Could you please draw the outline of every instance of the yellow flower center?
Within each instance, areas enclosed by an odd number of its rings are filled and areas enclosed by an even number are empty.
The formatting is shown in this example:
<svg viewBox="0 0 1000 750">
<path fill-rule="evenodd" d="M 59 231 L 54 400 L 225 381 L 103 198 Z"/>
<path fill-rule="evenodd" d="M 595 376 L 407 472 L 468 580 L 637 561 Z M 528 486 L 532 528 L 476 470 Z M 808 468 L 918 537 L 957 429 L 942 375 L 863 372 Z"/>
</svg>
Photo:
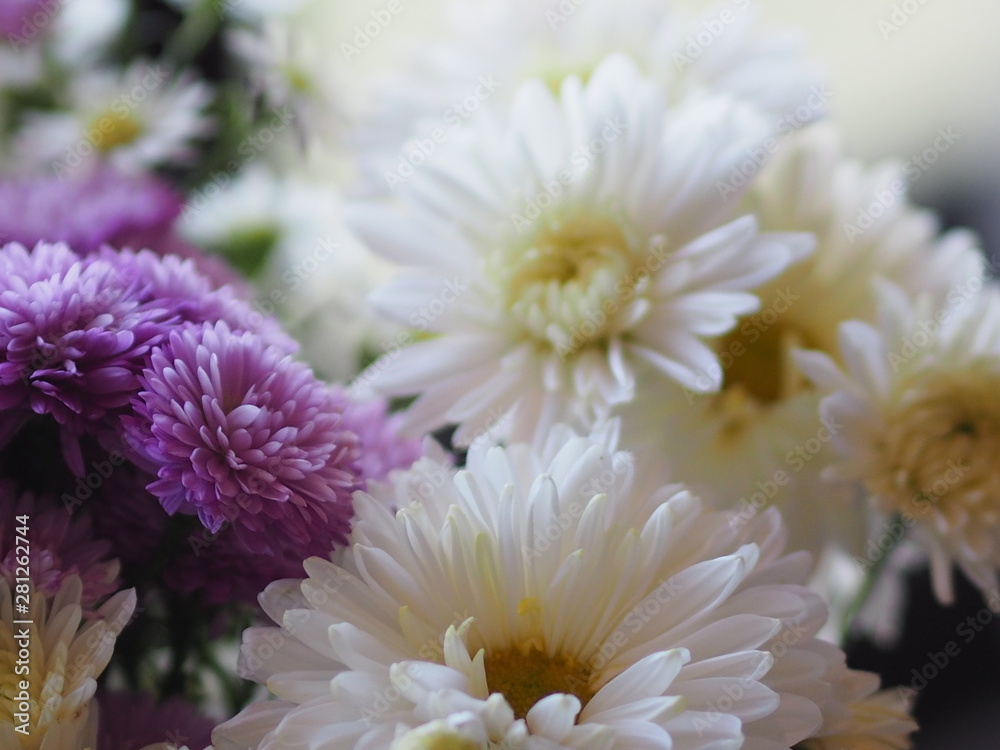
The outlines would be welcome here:
<svg viewBox="0 0 1000 750">
<path fill-rule="evenodd" d="M 738 322 L 736 328 L 715 343 L 723 371 L 723 381 L 720 393 L 713 396 L 713 409 L 721 415 L 723 423 L 718 437 L 722 442 L 738 441 L 762 410 L 784 402 L 811 387 L 807 379 L 799 372 L 792 359 L 792 350 L 798 348 L 818 348 L 811 336 L 802 328 L 794 325 L 790 320 L 775 321 L 769 326 L 756 316 L 747 316 Z"/>
<path fill-rule="evenodd" d="M 503 292 L 502 303 L 531 337 L 561 349 L 575 350 L 589 344 L 605 340 L 614 333 L 617 314 L 634 295 L 638 279 L 645 278 L 636 273 L 639 263 L 623 228 L 611 219 L 597 216 L 577 215 L 564 220 L 551 221 L 536 231 L 527 244 L 507 248 L 492 259 L 491 275 L 500 280 Z"/>
<path fill-rule="evenodd" d="M 118 147 L 132 143 L 143 133 L 142 125 L 127 112 L 109 111 L 100 115 L 93 120 L 87 130 L 88 136 L 95 148 L 104 153 L 108 153 Z"/>
<path fill-rule="evenodd" d="M 881 448 L 883 471 L 870 480 L 871 489 L 887 502 L 886 510 L 905 511 L 918 516 L 932 506 L 952 524 L 986 527 L 1000 522 L 1000 468 L 995 460 L 1000 451 L 1000 407 L 994 398 L 1000 381 L 1000 372 L 986 362 L 964 370 L 922 374 L 912 379 L 901 392 L 886 416 L 886 433 Z"/>
<path fill-rule="evenodd" d="M 419 728 L 408 733 L 393 743 L 391 750 L 481 750 L 479 743 L 455 731 L 440 721 L 436 721 L 427 726 Z"/>
<path fill-rule="evenodd" d="M 588 82 L 590 77 L 596 68 L 596 64 L 592 63 L 574 66 L 564 66 L 550 65 L 532 76 L 540 79 L 554 95 L 558 96 L 564 81 L 571 76 L 577 76 L 585 86 Z"/>
<path fill-rule="evenodd" d="M 487 684 L 491 693 L 501 693 L 519 718 L 525 718 L 529 710 L 541 699 L 552 694 L 563 693 L 575 695 L 584 707 L 593 695 L 588 688 L 590 670 L 572 659 L 552 657 L 532 647 L 525 652 L 517 649 L 497 652 L 485 656 L 485 669 Z"/>
<path fill-rule="evenodd" d="M 808 382 L 795 366 L 790 353 L 796 348 L 813 348 L 808 336 L 804 331 L 790 325 L 776 324 L 760 327 L 751 318 L 740 321 L 733 331 L 720 339 L 718 349 L 724 370 L 723 390 L 738 391 L 759 404 L 770 405 L 784 400 L 808 387 Z"/>
<path fill-rule="evenodd" d="M 292 90 L 301 94 L 307 94 L 313 92 L 313 84 L 311 79 L 306 72 L 295 66 L 289 65 L 284 68 L 285 77 Z"/>
</svg>

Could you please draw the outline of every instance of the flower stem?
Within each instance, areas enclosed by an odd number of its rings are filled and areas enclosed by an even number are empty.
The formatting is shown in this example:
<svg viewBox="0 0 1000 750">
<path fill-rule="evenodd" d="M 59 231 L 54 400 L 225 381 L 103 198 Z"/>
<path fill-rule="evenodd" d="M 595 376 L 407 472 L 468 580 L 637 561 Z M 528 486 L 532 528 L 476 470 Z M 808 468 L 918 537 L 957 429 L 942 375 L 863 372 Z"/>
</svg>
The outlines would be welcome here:
<svg viewBox="0 0 1000 750">
<path fill-rule="evenodd" d="M 841 623 L 840 636 L 840 643 L 844 645 L 849 634 L 850 627 L 854 619 L 864 607 L 878 579 L 887 564 L 896 545 L 892 545 L 879 559 L 873 561 L 853 601 L 845 612 Z M 895 513 L 888 521 L 889 525 L 899 521 L 899 515 Z M 901 542 L 905 537 L 905 533 L 896 543 Z"/>
</svg>

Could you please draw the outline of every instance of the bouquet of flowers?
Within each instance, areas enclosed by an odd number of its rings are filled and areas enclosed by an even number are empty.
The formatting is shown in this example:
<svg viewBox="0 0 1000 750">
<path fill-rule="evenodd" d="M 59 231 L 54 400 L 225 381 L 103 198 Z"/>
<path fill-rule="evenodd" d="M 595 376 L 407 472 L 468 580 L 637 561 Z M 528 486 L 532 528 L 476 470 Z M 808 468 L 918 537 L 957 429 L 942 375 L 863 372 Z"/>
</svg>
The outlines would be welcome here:
<svg viewBox="0 0 1000 750">
<path fill-rule="evenodd" d="M 909 202 L 907 167 L 847 159 L 829 115 L 832 93 L 799 39 L 761 25 L 749 0 L 730 0 L 690 16 L 659 0 L 473 0 L 435 10 L 436 39 L 416 33 L 418 9 L 390 0 L 346 26 L 326 0 L 4 0 L 0 23 L 0 747 L 12 750 L 713 750 L 864 750 L 910 748 L 916 684 L 882 685 L 878 674 L 849 668 L 843 647 L 851 633 L 890 642 L 902 628 L 900 571 L 927 563 L 936 600 L 950 604 L 959 575 L 977 587 L 987 612 L 1000 612 L 1000 403 L 1000 297 L 976 238 Z"/>
</svg>

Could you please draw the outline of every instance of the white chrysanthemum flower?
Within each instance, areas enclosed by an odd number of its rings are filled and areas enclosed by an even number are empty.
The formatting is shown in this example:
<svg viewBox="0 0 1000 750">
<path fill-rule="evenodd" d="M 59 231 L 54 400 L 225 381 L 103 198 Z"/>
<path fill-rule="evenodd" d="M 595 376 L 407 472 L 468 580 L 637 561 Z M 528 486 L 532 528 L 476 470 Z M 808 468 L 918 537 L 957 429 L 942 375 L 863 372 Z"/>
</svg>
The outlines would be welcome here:
<svg viewBox="0 0 1000 750">
<path fill-rule="evenodd" d="M 66 109 L 52 113 L 33 113 L 16 136 L 16 152 L 24 169 L 65 175 L 97 159 L 105 159 L 126 170 L 141 171 L 153 166 L 187 160 L 193 154 L 192 141 L 210 132 L 213 123 L 203 111 L 211 100 L 211 90 L 205 83 L 186 76 L 179 77 L 159 63 L 138 60 L 124 70 L 112 69 L 86 70 L 70 81 Z"/>
<path fill-rule="evenodd" d="M 671 457 L 671 478 L 691 484 L 701 495 L 728 504 L 737 499 L 743 516 L 770 505 L 780 507 L 790 534 L 790 547 L 819 553 L 830 543 L 858 552 L 864 547 L 867 529 L 864 500 L 849 488 L 837 493 L 819 480 L 819 471 L 837 455 L 830 444 L 839 429 L 838 422 L 819 419 L 819 394 L 797 368 L 791 354 L 797 347 L 837 352 L 837 325 L 848 319 L 875 320 L 877 304 L 873 281 L 888 278 L 913 294 L 928 293 L 944 302 L 981 276 L 984 260 L 968 232 L 952 232 L 940 238 L 936 218 L 908 203 L 902 168 L 890 163 L 868 168 L 843 158 L 836 131 L 822 123 L 796 135 L 752 184 L 742 206 L 757 217 L 764 231 L 811 231 L 818 240 L 814 254 L 753 291 L 761 297 L 761 310 L 742 318 L 731 332 L 713 342 L 720 360 L 715 371 L 700 373 L 705 384 L 722 375 L 721 392 L 705 395 L 674 388 L 626 407 L 629 438 Z M 726 190 L 738 187 L 726 181 Z"/>
<path fill-rule="evenodd" d="M 422 394 L 406 414 L 410 431 L 417 434 L 450 422 L 460 423 L 459 442 L 498 412 L 510 412 L 510 439 L 540 442 L 556 420 L 592 425 L 611 405 L 635 398 L 634 365 L 648 361 L 663 376 L 704 392 L 719 388 L 721 374 L 705 382 L 700 375 L 717 364 L 716 355 L 701 339 L 729 331 L 739 316 L 757 310 L 759 302 L 748 290 L 773 277 L 811 249 L 812 238 L 803 234 L 759 234 L 753 216 L 736 217 L 714 187 L 767 131 L 756 115 L 725 100 L 709 100 L 667 112 L 660 92 L 626 58 L 616 57 L 599 66 L 585 87 L 576 77 L 566 80 L 559 100 L 539 81 L 526 82 L 516 96 L 505 133 L 485 129 L 415 175 L 406 187 L 404 209 L 359 206 L 348 220 L 376 252 L 418 269 L 375 292 L 373 303 L 398 322 L 440 334 L 376 363 L 372 386 L 388 395 Z"/>
<path fill-rule="evenodd" d="M 195 245 L 218 252 L 243 269 L 253 266 L 258 298 L 253 306 L 260 315 L 277 315 L 300 344 L 302 356 L 327 378 L 345 382 L 357 374 L 366 362 L 390 349 L 395 350 L 412 336 L 374 313 L 365 299 L 374 288 L 390 279 L 396 267 L 363 246 L 344 226 L 338 193 L 333 187 L 296 174 L 278 175 L 271 166 L 251 165 L 219 190 L 197 192 L 190 197 L 180 222 L 180 232 Z"/>
<path fill-rule="evenodd" d="M 898 690 L 879 691 L 880 681 L 876 674 L 847 669 L 843 652 L 830 644 L 822 641 L 814 641 L 810 648 L 826 662 L 827 671 L 823 678 L 833 687 L 829 697 L 821 706 L 823 713 L 823 725 L 816 734 L 795 746 L 797 750 L 906 750 L 911 747 L 910 735 L 918 728 L 911 714 L 911 700 Z"/>
<path fill-rule="evenodd" d="M 386 178 L 406 156 L 405 141 L 430 139 L 435 129 L 453 133 L 495 104 L 507 105 L 520 84 L 530 79 L 543 79 L 556 91 L 567 76 L 589 77 L 604 58 L 615 53 L 629 55 L 647 77 L 654 79 L 671 105 L 691 95 L 726 93 L 744 99 L 768 113 L 769 119 L 791 130 L 823 115 L 829 95 L 818 83 L 822 77 L 804 60 L 802 40 L 791 34 L 761 34 L 757 28 L 755 7 L 749 2 L 721 3 L 697 15 L 682 12 L 670 3 L 657 0 L 562 2 L 556 0 L 482 0 L 453 3 L 444 9 L 450 33 L 445 39 L 414 41 L 410 62 L 378 83 L 371 113 L 362 123 L 358 135 L 362 168 L 375 191 L 394 187 Z"/>
<path fill-rule="evenodd" d="M 1000 474 L 995 457 L 1000 447 L 1000 413 L 994 397 L 1000 377 L 1000 293 L 993 286 L 967 299 L 949 298 L 944 307 L 929 297 L 912 301 L 901 290 L 886 284 L 879 328 L 861 321 L 847 321 L 840 328 L 841 367 L 822 352 L 797 352 L 798 365 L 829 394 L 820 404 L 824 417 L 842 425 L 833 442 L 843 459 L 824 470 L 824 476 L 834 480 L 862 482 L 876 508 L 886 514 L 899 514 L 902 527 L 913 529 L 929 550 L 935 594 L 945 604 L 952 600 L 951 564 L 955 562 L 984 593 L 1000 586 L 996 571 L 1000 561 Z"/>
<path fill-rule="evenodd" d="M 97 685 L 96 680 L 110 660 L 117 636 L 130 619 L 136 603 L 135 590 L 122 591 L 112 597 L 98 610 L 94 619 L 81 627 L 83 622 L 80 601 L 83 586 L 77 576 L 69 576 L 51 601 L 36 593 L 29 593 L 30 609 L 27 613 L 15 612 L 15 593 L 6 580 L 0 579 L 0 713 L 0 747 L 11 750 L 83 750 L 96 747 L 97 729 L 97 705 L 93 698 Z"/>
<path fill-rule="evenodd" d="M 261 597 L 262 606 L 283 628 L 252 628 L 244 634 L 241 673 L 267 685 L 279 700 L 255 704 L 217 729 L 212 739 L 217 750 L 333 750 L 350 746 L 390 750 L 561 748 L 589 749 L 787 748 L 819 731 L 832 686 L 819 677 L 828 670 L 813 637 L 827 615 L 820 598 L 800 585 L 809 563 L 804 552 L 782 557 L 783 533 L 777 511 L 768 511 L 735 530 L 724 513 L 704 513 L 695 497 L 675 486 L 650 491 L 641 487 L 629 456 L 556 427 L 546 450 L 538 455 L 522 445 L 505 449 L 474 444 L 463 472 L 422 458 L 394 493 L 385 484 L 372 488 L 381 498 L 357 492 L 353 543 L 330 562 L 315 557 L 305 562 L 308 580 L 272 583 Z"/>
</svg>

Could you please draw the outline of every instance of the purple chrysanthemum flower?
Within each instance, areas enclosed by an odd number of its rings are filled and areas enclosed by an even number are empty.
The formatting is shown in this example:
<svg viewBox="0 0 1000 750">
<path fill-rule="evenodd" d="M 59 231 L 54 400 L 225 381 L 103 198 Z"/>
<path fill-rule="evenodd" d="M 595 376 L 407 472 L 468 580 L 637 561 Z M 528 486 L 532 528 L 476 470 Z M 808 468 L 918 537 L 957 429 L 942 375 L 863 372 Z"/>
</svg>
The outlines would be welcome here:
<svg viewBox="0 0 1000 750">
<path fill-rule="evenodd" d="M 361 451 L 359 462 L 362 475 L 365 480 L 383 481 L 392 470 L 408 468 L 423 455 L 422 440 L 402 438 L 398 432 L 402 416 L 389 414 L 387 401 L 380 399 L 363 402 L 348 401 L 345 397 L 343 426 L 357 435 Z"/>
<path fill-rule="evenodd" d="M 262 337 L 268 345 L 278 346 L 288 353 L 296 352 L 299 346 L 281 328 L 276 319 L 262 315 L 242 296 L 242 287 L 230 284 L 217 287 L 191 259 L 172 256 L 161 257 L 150 251 L 116 251 L 105 247 L 96 256 L 115 264 L 119 274 L 135 281 L 137 287 L 143 290 L 139 298 L 140 302 L 164 307 L 182 322 L 198 323 L 223 321 L 234 331 L 250 331 Z"/>
<path fill-rule="evenodd" d="M 111 558 L 111 544 L 94 536 L 89 516 L 79 513 L 71 515 L 57 500 L 44 496 L 36 497 L 30 493 L 17 494 L 13 483 L 4 481 L 0 483 L 0 575 L 12 583 L 18 575 L 17 552 L 19 535 L 28 541 L 29 563 L 27 567 L 36 590 L 47 596 L 54 596 L 67 576 L 79 575 L 83 586 L 82 607 L 89 612 L 104 599 L 119 589 L 119 563 Z M 28 516 L 26 537 L 17 530 L 23 526 L 16 519 Z"/>
<path fill-rule="evenodd" d="M 17 242 L 30 247 L 41 241 L 66 243 L 82 254 L 92 253 L 104 245 L 148 248 L 166 253 L 177 238 L 172 227 L 183 206 L 183 197 L 156 177 L 123 173 L 105 165 L 72 179 L 60 179 L 51 176 L 9 177 L 0 180 L 0 243 Z"/>
<path fill-rule="evenodd" d="M 210 736 L 215 722 L 198 714 L 196 707 L 176 696 L 159 704 L 149 693 L 119 693 L 99 692 L 100 721 L 97 747 L 101 750 L 138 750 L 157 743 L 180 746 L 186 745 L 194 750 L 200 750 L 210 744 Z"/>
<path fill-rule="evenodd" d="M 141 446 L 142 459 L 159 477 L 149 487 L 169 513 L 194 512 L 213 533 L 230 521 L 239 537 L 251 550 L 279 554 L 292 549 L 303 558 L 313 554 L 327 555 L 334 544 L 345 543 L 352 514 L 351 493 L 362 486 L 356 463 L 358 454 L 356 436 L 342 427 L 342 406 L 329 387 L 316 380 L 310 369 L 252 333 L 235 333 L 223 322 L 198 326 L 190 324 L 170 334 L 168 342 L 152 353 L 149 366 L 142 374 L 142 389 L 133 403 L 136 416 L 122 418 L 133 444 Z"/>
<path fill-rule="evenodd" d="M 37 27 L 48 25 L 44 23 L 39 24 L 32 19 L 37 13 L 44 19 L 49 15 L 45 11 L 52 3 L 45 0 L 4 0 L 0 5 L 0 33 L 9 38 L 15 40 L 23 38 L 34 37 L 37 33 Z M 30 32 L 35 29 L 35 33 Z"/>
<path fill-rule="evenodd" d="M 235 601 L 256 605 L 258 593 L 275 580 L 301 577 L 303 557 L 297 547 L 274 549 L 270 555 L 256 554 L 247 548 L 234 529 L 227 527 L 213 535 L 206 529 L 189 537 L 167 569 L 164 579 L 167 586 L 182 593 L 199 592 L 207 604 L 222 604 Z M 358 464 L 363 482 L 385 480 L 390 470 L 408 467 L 423 454 L 421 440 L 401 439 L 398 434 L 398 417 L 388 414 L 387 403 L 381 400 L 359 403 L 351 402 L 339 388 L 334 393 L 336 408 L 343 410 L 343 427 L 357 435 L 360 452 Z"/>
<path fill-rule="evenodd" d="M 106 165 L 98 167 L 72 179 L 61 179 L 50 176 L 0 179 L 0 243 L 17 242 L 29 247 L 41 242 L 64 242 L 80 254 L 89 254 L 106 245 L 115 248 L 149 249 L 158 255 L 172 254 L 191 259 L 202 274 L 216 286 L 233 283 L 240 292 L 249 292 L 235 273 L 219 258 L 202 253 L 179 237 L 174 228 L 184 206 L 184 197 L 158 178 L 148 174 L 128 174 Z"/>
<path fill-rule="evenodd" d="M 170 321 L 164 309 L 139 303 L 137 287 L 106 261 L 76 258 L 66 247 L 40 244 L 32 251 L 13 243 L 0 249 L 0 411 L 8 412 L 0 424 L 0 447 L 15 433 L 31 413 L 52 416 L 63 428 L 63 448 L 69 465 L 76 473 L 82 473 L 82 459 L 76 437 L 95 430 L 93 425 L 127 404 L 139 385 L 137 375 L 150 348 L 162 339 Z"/>
</svg>

